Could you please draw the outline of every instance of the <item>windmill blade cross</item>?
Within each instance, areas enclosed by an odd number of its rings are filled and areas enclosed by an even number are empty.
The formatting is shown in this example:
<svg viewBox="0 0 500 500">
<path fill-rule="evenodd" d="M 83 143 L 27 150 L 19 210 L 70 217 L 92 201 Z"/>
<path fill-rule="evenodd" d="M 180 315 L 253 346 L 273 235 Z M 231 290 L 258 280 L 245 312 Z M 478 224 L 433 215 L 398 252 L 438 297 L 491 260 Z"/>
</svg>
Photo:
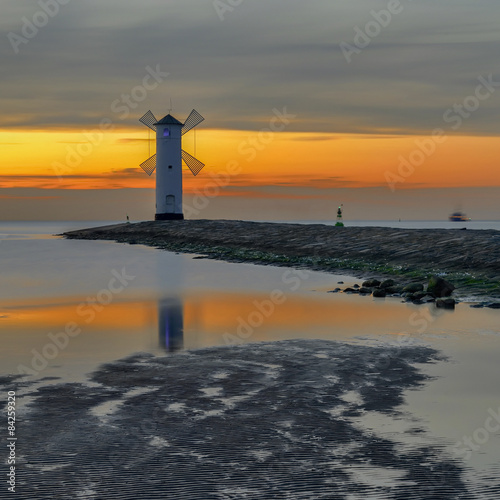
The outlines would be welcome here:
<svg viewBox="0 0 500 500">
<path fill-rule="evenodd" d="M 147 160 L 140 164 L 141 168 L 145 171 L 148 176 L 151 176 L 154 171 L 156 167 L 156 154 L 154 154 L 154 155 L 147 159 Z"/>
<path fill-rule="evenodd" d="M 158 121 L 155 117 L 151 110 L 149 110 L 138 120 L 142 123 L 151 129 L 155 131 L 156 131 L 156 128 L 154 124 Z"/>
<path fill-rule="evenodd" d="M 206 165 L 194 157 L 187 153 L 186 151 L 182 150 L 182 158 L 188 167 L 190 169 L 194 176 L 197 176 L 202 169 Z"/>
<path fill-rule="evenodd" d="M 204 121 L 204 117 L 194 109 L 193 109 L 187 119 L 182 128 L 181 133 L 183 135 L 198 125 L 203 121 Z"/>
</svg>

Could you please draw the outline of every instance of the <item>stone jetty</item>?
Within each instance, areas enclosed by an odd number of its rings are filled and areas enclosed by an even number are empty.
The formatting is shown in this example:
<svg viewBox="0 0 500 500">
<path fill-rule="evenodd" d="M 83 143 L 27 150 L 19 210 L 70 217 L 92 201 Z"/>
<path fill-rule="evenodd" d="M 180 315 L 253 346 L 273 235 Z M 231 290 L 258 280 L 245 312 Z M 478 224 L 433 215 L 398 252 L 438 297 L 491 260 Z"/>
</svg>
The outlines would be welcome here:
<svg viewBox="0 0 500 500">
<path fill-rule="evenodd" d="M 468 296 L 500 298 L 500 232 L 493 230 L 435 229 L 401 229 L 382 227 L 337 227 L 319 224 L 268 223 L 230 220 L 185 220 L 181 221 L 157 221 L 123 224 L 72 231 L 64 234 L 65 238 L 100 240 L 111 240 L 133 244 L 142 244 L 177 252 L 195 253 L 210 258 L 238 262 L 247 262 L 304 268 L 335 273 L 346 272 L 359 277 L 396 277 L 402 282 L 427 280 L 433 275 L 439 275 L 454 283 L 458 296 Z"/>
</svg>

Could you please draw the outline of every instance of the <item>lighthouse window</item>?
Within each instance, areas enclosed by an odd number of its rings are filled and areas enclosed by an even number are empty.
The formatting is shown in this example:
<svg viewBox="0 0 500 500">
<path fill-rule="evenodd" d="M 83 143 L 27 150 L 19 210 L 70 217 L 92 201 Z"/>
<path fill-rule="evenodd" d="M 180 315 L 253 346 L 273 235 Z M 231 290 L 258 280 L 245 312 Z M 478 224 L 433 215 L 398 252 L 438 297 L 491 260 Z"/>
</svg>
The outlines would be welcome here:
<svg viewBox="0 0 500 500">
<path fill-rule="evenodd" d="M 171 165 L 169 165 L 168 168 L 171 169 L 174 167 Z"/>
<path fill-rule="evenodd" d="M 170 136 L 170 132 L 168 128 L 164 130 L 163 137 L 168 137 Z"/>
</svg>

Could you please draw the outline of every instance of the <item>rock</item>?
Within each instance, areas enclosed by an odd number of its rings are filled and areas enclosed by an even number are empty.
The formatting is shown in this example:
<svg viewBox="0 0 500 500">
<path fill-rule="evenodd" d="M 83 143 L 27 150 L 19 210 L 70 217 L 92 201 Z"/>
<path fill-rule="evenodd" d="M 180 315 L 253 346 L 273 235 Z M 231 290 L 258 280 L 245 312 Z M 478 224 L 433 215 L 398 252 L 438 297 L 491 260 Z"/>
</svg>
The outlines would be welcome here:
<svg viewBox="0 0 500 500">
<path fill-rule="evenodd" d="M 500 303 L 496 302 L 497 303 L 489 303 L 485 306 L 492 309 L 500 309 Z"/>
<path fill-rule="evenodd" d="M 344 293 L 359 293 L 359 290 L 354 288 L 348 287 L 344 289 Z"/>
<path fill-rule="evenodd" d="M 420 299 L 415 299 L 411 302 L 416 305 L 421 305 L 425 303 Z"/>
<path fill-rule="evenodd" d="M 411 283 L 403 287 L 403 292 L 408 292 L 412 293 L 419 292 L 424 290 L 424 286 L 420 283 Z"/>
<path fill-rule="evenodd" d="M 451 283 L 438 276 L 432 276 L 429 281 L 427 289 L 428 293 L 436 297 L 446 297 L 450 296 L 455 288 L 455 286 Z"/>
<path fill-rule="evenodd" d="M 380 284 L 380 288 L 386 289 L 384 288 L 392 287 L 396 285 L 395 281 L 391 279 L 387 279 Z"/>
<path fill-rule="evenodd" d="M 363 287 L 372 288 L 380 286 L 381 282 L 379 280 L 372 278 L 363 282 L 362 285 Z"/>
<path fill-rule="evenodd" d="M 476 303 L 478 304 L 473 304 L 469 306 L 472 308 L 484 308 L 484 304 L 482 303 Z"/>
<path fill-rule="evenodd" d="M 385 289 L 387 294 L 399 294 L 403 292 L 403 288 L 401 286 L 397 286 L 390 286 L 386 288 Z"/>
<path fill-rule="evenodd" d="M 361 287 L 359 290 L 359 293 L 362 294 L 371 294 L 372 292 L 372 288 L 365 287 Z"/>
<path fill-rule="evenodd" d="M 360 288 L 360 285 L 359 284 L 355 284 L 354 283 L 353 288 Z"/>
<path fill-rule="evenodd" d="M 386 297 L 386 290 L 381 288 L 377 288 L 373 290 L 373 297 L 383 298 Z"/>
<path fill-rule="evenodd" d="M 424 295 L 420 300 L 425 303 L 431 303 L 436 301 L 436 300 L 433 296 L 429 295 Z"/>
<path fill-rule="evenodd" d="M 340 281 L 336 284 L 344 284 L 344 282 L 342 281 Z"/>
<path fill-rule="evenodd" d="M 341 289 L 340 288 L 336 288 L 336 289 L 326 292 L 329 293 L 337 293 L 341 291 Z"/>
<path fill-rule="evenodd" d="M 441 308 L 450 309 L 454 309 L 456 304 L 456 303 L 455 299 L 451 298 L 438 298 L 436 301 L 436 307 Z"/>
<path fill-rule="evenodd" d="M 415 300 L 419 300 L 421 299 L 427 295 L 427 293 L 422 291 L 418 291 L 418 292 L 413 293 L 413 297 Z"/>
</svg>

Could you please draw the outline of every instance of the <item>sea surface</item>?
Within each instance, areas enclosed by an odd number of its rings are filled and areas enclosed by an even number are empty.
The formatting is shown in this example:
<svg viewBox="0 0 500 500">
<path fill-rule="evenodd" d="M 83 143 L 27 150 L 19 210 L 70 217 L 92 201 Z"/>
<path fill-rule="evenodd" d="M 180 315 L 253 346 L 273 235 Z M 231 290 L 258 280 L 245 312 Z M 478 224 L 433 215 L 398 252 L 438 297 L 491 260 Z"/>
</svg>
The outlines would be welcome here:
<svg viewBox="0 0 500 500">
<path fill-rule="evenodd" d="M 376 220 L 343 220 L 344 226 L 363 227 L 385 227 L 407 229 L 461 229 L 465 228 L 473 230 L 500 230 L 500 221 L 496 220 L 475 220 L 460 222 L 452 222 L 448 220 Z M 305 224 L 316 224 L 335 225 L 337 220 L 331 221 L 280 221 L 283 222 Z"/>
<path fill-rule="evenodd" d="M 426 345 L 440 350 L 447 359 L 421 368 L 434 379 L 418 390 L 407 391 L 401 413 L 418 420 L 435 440 L 446 447 L 451 456 L 461 460 L 470 472 L 468 479 L 482 495 L 476 498 L 495 498 L 487 490 L 500 476 L 500 426 L 495 424 L 495 414 L 500 423 L 500 310 L 471 309 L 469 304 L 459 304 L 455 311 L 436 310 L 433 305 L 416 306 L 396 300 L 328 293 L 342 282 L 347 286 L 360 281 L 353 277 L 267 266 L 228 263 L 162 251 L 140 245 L 125 245 L 112 242 L 67 240 L 54 235 L 70 230 L 110 224 L 106 222 L 79 221 L 75 222 L 0 222 L 0 375 L 21 373 L 40 384 L 85 381 L 88 374 L 102 365 L 138 352 L 162 355 L 205 347 L 290 339 L 322 339 L 369 345 Z M 384 416 L 371 414 L 362 419 L 361 424 L 377 433 L 392 435 L 399 432 L 399 424 Z M 422 222 L 360 222 L 346 221 L 346 225 L 381 225 L 395 227 L 457 227 L 454 223 Z M 464 224 L 473 229 L 500 229 L 500 223 L 493 221 L 471 221 Z"/>
</svg>

